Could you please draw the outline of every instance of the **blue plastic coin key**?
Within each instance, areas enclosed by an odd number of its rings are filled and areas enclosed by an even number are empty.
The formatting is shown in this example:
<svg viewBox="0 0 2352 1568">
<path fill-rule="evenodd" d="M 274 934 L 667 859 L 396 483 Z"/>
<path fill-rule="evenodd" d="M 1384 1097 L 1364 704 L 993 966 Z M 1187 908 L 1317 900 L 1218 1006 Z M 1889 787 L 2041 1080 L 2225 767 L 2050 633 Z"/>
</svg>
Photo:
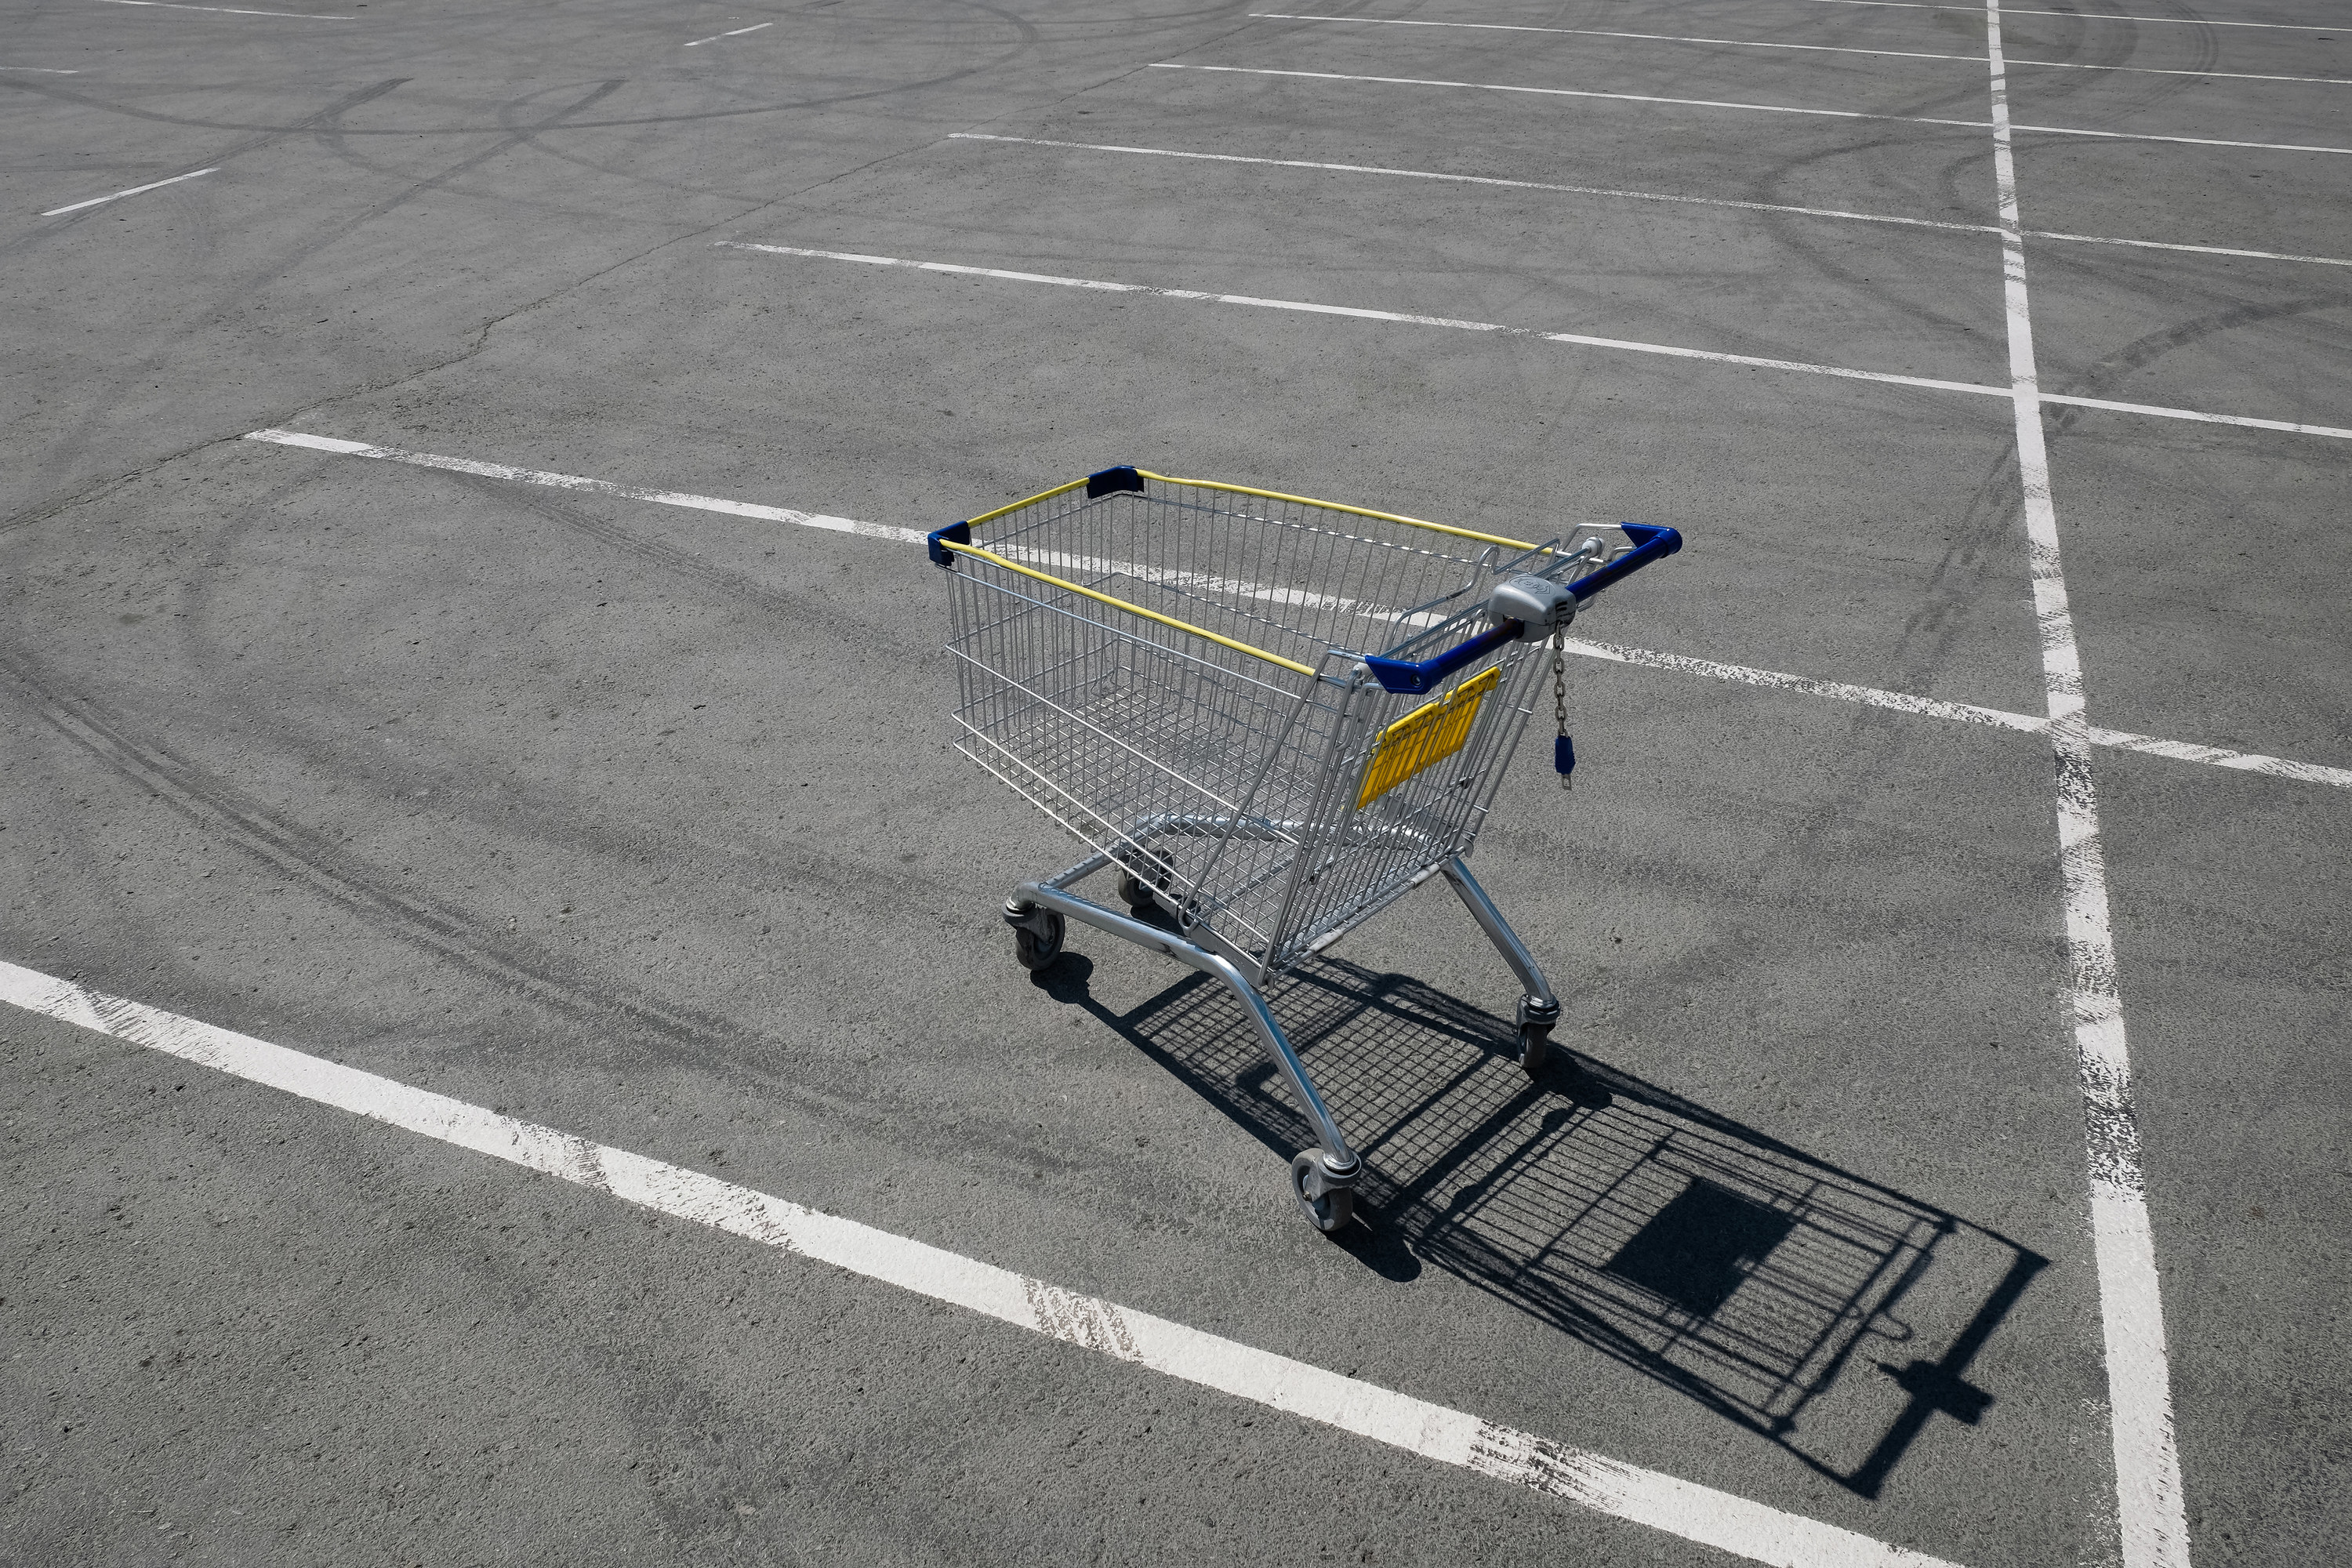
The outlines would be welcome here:
<svg viewBox="0 0 2352 1568">
<path fill-rule="evenodd" d="M 1554 763 L 1556 773 L 1564 779 L 1571 775 L 1576 765 L 1576 758 L 1573 744 L 1570 736 L 1563 733 L 1556 737 Z"/>
</svg>

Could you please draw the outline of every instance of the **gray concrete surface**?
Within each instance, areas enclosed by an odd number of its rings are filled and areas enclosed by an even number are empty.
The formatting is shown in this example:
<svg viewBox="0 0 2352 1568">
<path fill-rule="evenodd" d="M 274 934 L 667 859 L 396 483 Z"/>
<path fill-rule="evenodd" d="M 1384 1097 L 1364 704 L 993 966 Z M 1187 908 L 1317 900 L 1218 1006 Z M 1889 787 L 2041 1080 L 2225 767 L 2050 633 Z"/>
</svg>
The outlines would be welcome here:
<svg viewBox="0 0 2352 1568">
<path fill-rule="evenodd" d="M 1300 1126 L 1229 1006 L 1159 960 L 1097 937 L 1041 982 L 1016 968 L 994 907 L 1013 882 L 1073 858 L 1053 827 L 949 750 L 940 583 L 917 552 L 851 537 L 237 441 L 262 426 L 927 528 L 1120 459 L 1470 522 L 1636 519 L 1682 527 L 1690 546 L 1580 623 L 1595 638 L 2030 713 L 2042 702 L 2005 403 L 1452 332 L 716 249 L 727 238 L 1425 313 L 1979 382 L 2006 374 L 1998 244 L 1990 235 L 962 140 L 954 132 L 1391 166 L 1988 223 L 1990 142 L 1978 131 L 1143 68 L 1164 59 L 1983 118 L 1980 64 L 1252 20 L 1241 5 L 269 4 L 352 21 L 6 0 L 0 42 L 1 68 L 0 957 L 651 1155 L 1973 1568 L 2115 1560 L 2113 1482 L 2045 742 L 1636 667 L 1577 668 L 1578 790 L 1519 769 L 1477 861 L 1567 996 L 1562 1033 L 1606 1093 L 1527 1083 L 1503 1057 L 1514 986 L 1458 908 L 1425 889 L 1277 990 L 1340 1114 L 1376 1141 L 1369 1222 L 1336 1247 L 1294 1219 L 1280 1178 Z M 1717 1563 L 1712 1551 L 1391 1452 L 11 1009 L 1 1016 L 0 1560 L 32 1563 Z M 2196 1562 L 2329 1563 L 2347 1522 L 2346 790 L 2105 751 L 2097 761 Z M 2095 724 L 2348 766 L 2345 442 L 2068 410 L 2047 424 Z M 2046 242 L 2030 249 L 2046 388 L 2273 418 L 2352 424 L 2347 268 Z M 1822 1321 L 1731 1358 L 1717 1326 L 1641 1310 L 1536 1241 L 1631 1147 L 1684 1150 L 1878 1224 L 1877 1284 L 1816 1264 Z M 2026 136 L 2018 163 L 2029 227 L 2350 257 L 2339 157 Z M 2020 68 L 2021 121 L 2249 141 L 2340 142 L 2352 87 Z M 1413 15 L 1967 55 L 1980 17 L 1857 5 L 1496 3 Z M 2012 58 L 2352 77 L 2340 34 L 2017 17 Z M 220 172 L 58 218 L 40 211 L 212 164 Z M 2227 14 L 2296 25 L 2320 9 L 2280 2 Z"/>
</svg>

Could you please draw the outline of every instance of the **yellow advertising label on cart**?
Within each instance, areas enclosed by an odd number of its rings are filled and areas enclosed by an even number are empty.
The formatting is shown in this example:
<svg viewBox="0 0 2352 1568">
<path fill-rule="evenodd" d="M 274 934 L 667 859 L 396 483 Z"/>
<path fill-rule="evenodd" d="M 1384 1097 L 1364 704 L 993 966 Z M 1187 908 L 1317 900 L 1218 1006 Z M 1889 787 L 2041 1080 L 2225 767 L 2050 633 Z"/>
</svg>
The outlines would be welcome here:
<svg viewBox="0 0 2352 1568">
<path fill-rule="evenodd" d="M 1381 732 L 1370 758 L 1356 804 L 1359 810 L 1424 770 L 1457 752 L 1468 740 L 1486 696 L 1500 684 L 1503 670 L 1496 665 L 1387 726 Z"/>
</svg>

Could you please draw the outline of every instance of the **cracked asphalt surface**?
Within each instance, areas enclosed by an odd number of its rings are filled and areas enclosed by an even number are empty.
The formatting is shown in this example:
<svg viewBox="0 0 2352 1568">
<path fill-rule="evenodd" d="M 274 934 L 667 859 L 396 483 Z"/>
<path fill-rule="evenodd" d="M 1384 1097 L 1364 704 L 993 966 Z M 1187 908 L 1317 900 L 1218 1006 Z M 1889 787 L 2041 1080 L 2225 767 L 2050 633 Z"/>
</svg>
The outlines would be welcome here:
<svg viewBox="0 0 2352 1568">
<path fill-rule="evenodd" d="M 1048 142 L 1380 166 L 1987 225 L 1994 214 L 1984 131 L 1152 68 L 1165 61 L 1984 118 L 1983 18 L 1962 10 L 1648 0 L 1457 0 L 1412 16 L 1906 52 L 1847 54 L 1255 19 L 1238 5 L 274 1 L 253 11 L 0 0 L 0 958 L 673 1163 L 1970 1568 L 2115 1560 L 2115 1500 L 2046 742 L 2037 736 L 1624 665 L 1573 668 L 1578 788 L 1521 758 L 1475 863 L 1552 975 L 1586 1079 L 1528 1082 L 1507 1058 L 1516 985 L 1456 906 L 1425 888 L 1274 992 L 1370 1169 L 1367 1221 L 1336 1246 L 1297 1222 L 1282 1178 L 1303 1127 L 1228 1001 L 1101 936 L 1037 981 L 1017 968 L 996 908 L 1015 882 L 1077 858 L 1050 824 L 950 751 L 942 590 L 918 550 L 868 539 L 239 440 L 266 426 L 927 530 L 1118 461 L 1503 529 L 1630 518 L 1682 529 L 1685 552 L 1610 593 L 1579 632 L 1633 646 L 2032 714 L 2044 705 L 2007 403 L 1532 341 L 722 249 L 726 239 L 1438 316 L 1997 384 L 2007 372 L 1999 243 L 1990 233 L 1053 146 Z M 1425 1462 L 11 1008 L 0 1016 L 0 1560 L 29 1563 L 1720 1563 L 1712 1550 Z M 2095 760 L 2196 1563 L 2334 1563 L 2352 1443 L 2346 985 L 2352 798 L 2332 786 L 2108 751 Z M 2094 724 L 2352 767 L 2345 441 L 2053 406 L 2045 421 Z M 2352 272 L 2339 265 L 2029 241 L 2045 390 L 2321 425 L 2352 424 Z M 2028 134 L 2017 158 L 2030 229 L 2352 258 L 2336 156 Z M 2352 86 L 2019 67 L 2020 121 L 2250 142 L 2340 143 Z M 2011 60 L 2352 78 L 2352 50 L 2312 0 L 2244 0 L 2254 29 L 2012 15 Z M 1639 1260 L 1724 1255 L 1723 1184 L 1795 1220 L 1759 1244 L 1773 1305 Z M 207 167 L 217 172 L 52 218 L 53 208 Z"/>
</svg>

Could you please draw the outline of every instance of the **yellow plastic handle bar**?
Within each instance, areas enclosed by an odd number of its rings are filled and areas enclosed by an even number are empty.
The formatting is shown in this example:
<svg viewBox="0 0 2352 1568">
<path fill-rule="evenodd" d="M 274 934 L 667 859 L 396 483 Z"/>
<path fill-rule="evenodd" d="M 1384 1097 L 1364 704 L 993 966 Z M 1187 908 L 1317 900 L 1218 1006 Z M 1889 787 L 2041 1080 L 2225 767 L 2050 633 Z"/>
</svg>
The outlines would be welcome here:
<svg viewBox="0 0 2352 1568">
<path fill-rule="evenodd" d="M 1137 468 L 1138 475 L 1167 484 L 1186 486 L 1312 507 L 1445 534 L 1475 542 L 1503 546 L 1524 553 L 1538 547 L 1529 542 L 1353 506 L 1222 482 L 1181 479 Z M 1081 479 L 967 520 L 973 528 L 1041 501 L 1050 500 L 1087 484 L 1089 480 Z"/>
<path fill-rule="evenodd" d="M 1281 667 L 1311 679 L 1318 672 L 1312 667 L 1239 641 L 1022 564 L 990 551 L 941 539 L 939 542 L 947 550 L 975 558 L 1229 648 Z"/>
<path fill-rule="evenodd" d="M 1538 548 L 1532 543 L 1416 519 L 1342 504 L 1221 482 L 1174 478 L 1139 469 L 1136 470 L 1144 477 L 1171 484 L 1182 485 L 1313 507 L 1437 532 L 1480 542 L 1505 546 L 1522 552 Z"/>
</svg>

